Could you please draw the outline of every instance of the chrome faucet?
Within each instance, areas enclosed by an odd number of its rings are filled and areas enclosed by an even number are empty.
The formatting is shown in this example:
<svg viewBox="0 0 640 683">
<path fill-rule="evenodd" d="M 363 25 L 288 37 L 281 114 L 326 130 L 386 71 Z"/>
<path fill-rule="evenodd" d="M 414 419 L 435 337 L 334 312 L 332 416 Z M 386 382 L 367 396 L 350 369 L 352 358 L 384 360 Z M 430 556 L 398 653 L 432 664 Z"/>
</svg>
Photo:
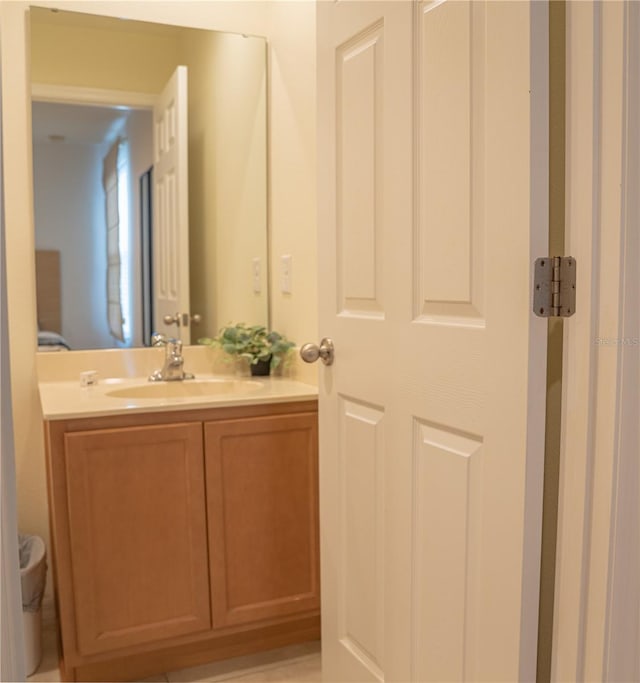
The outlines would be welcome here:
<svg viewBox="0 0 640 683">
<path fill-rule="evenodd" d="M 182 354 L 182 341 L 174 338 L 168 338 L 162 334 L 153 334 L 151 340 L 151 345 L 155 347 L 160 346 L 165 346 L 166 351 L 164 364 L 162 368 L 154 371 L 149 377 L 149 381 L 182 381 L 188 379 L 194 379 L 193 373 L 185 373 L 183 369 L 184 361 Z"/>
</svg>

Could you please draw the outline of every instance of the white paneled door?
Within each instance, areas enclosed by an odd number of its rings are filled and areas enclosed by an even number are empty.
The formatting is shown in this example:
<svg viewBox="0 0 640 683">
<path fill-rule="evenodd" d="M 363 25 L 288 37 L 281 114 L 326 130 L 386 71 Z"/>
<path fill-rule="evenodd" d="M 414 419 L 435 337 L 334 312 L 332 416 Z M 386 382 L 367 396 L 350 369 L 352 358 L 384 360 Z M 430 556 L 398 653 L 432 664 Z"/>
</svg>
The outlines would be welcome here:
<svg viewBox="0 0 640 683">
<path fill-rule="evenodd" d="M 189 291 L 188 136 L 187 66 L 178 66 L 163 90 L 154 109 L 153 228 L 152 244 L 154 301 L 153 306 L 153 331 L 166 334 L 170 337 L 178 337 L 186 344 L 190 343 L 189 317 L 186 313 L 190 310 Z M 183 323 L 182 313 L 186 314 L 186 325 L 173 323 L 167 326 L 164 322 L 164 316 L 178 316 L 179 323 Z"/>
<path fill-rule="evenodd" d="M 545 253 L 547 229 L 547 18 L 545 2 L 433 2 L 344 0 L 318 3 L 319 207 L 320 332 L 335 342 L 335 363 L 320 370 L 323 668 L 325 681 L 522 681 L 535 679 L 544 430 L 546 322 L 531 313 L 531 275 L 534 258 Z"/>
</svg>

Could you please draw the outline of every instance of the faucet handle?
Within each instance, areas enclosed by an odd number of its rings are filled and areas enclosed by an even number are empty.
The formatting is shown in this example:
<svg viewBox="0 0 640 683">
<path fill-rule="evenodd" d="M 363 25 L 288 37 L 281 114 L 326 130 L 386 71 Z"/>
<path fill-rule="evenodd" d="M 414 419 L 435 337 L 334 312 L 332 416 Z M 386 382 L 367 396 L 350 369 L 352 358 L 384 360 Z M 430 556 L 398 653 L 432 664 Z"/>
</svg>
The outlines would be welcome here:
<svg viewBox="0 0 640 683">
<path fill-rule="evenodd" d="M 166 339 L 167 349 L 167 353 L 171 355 L 181 355 L 183 343 L 180 339 L 170 338 Z"/>
<path fill-rule="evenodd" d="M 172 337 L 168 337 L 161 333 L 154 333 L 151 337 L 151 346 L 171 346 L 171 348 L 177 347 L 178 350 L 180 350 L 182 345 L 182 341 L 178 339 Z"/>
</svg>

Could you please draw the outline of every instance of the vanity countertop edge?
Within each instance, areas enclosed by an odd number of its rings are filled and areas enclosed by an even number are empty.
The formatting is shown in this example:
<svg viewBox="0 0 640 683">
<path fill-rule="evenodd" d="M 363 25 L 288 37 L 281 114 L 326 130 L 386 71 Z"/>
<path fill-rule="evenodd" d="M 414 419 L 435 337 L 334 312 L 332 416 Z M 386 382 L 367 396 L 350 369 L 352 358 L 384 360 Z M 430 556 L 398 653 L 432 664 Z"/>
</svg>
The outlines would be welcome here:
<svg viewBox="0 0 640 683">
<path fill-rule="evenodd" d="M 260 383 L 262 387 L 249 393 L 243 394 L 194 396 L 163 398 L 121 398 L 110 396 L 110 392 L 121 389 L 148 386 L 146 378 L 116 378 L 101 380 L 96 385 L 82 387 L 78 381 L 62 381 L 38 382 L 43 419 L 49 421 L 94 417 L 180 411 L 208 408 L 251 406 L 318 399 L 318 390 L 316 386 L 281 377 L 252 378 L 237 378 L 221 375 L 199 376 L 198 381 L 240 380 L 244 379 Z"/>
</svg>

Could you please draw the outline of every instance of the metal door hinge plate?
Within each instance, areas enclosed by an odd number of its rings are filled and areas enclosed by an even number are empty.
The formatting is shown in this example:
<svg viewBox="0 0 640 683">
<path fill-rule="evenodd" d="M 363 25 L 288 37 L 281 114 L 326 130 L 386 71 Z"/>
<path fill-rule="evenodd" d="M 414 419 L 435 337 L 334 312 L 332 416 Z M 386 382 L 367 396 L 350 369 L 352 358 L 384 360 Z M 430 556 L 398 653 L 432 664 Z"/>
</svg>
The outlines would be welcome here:
<svg viewBox="0 0 640 683">
<path fill-rule="evenodd" d="M 533 308 L 534 313 L 540 317 L 571 317 L 575 312 L 576 290 L 576 262 L 574 258 L 570 257 L 548 257 L 538 258 L 535 262 Z"/>
</svg>

